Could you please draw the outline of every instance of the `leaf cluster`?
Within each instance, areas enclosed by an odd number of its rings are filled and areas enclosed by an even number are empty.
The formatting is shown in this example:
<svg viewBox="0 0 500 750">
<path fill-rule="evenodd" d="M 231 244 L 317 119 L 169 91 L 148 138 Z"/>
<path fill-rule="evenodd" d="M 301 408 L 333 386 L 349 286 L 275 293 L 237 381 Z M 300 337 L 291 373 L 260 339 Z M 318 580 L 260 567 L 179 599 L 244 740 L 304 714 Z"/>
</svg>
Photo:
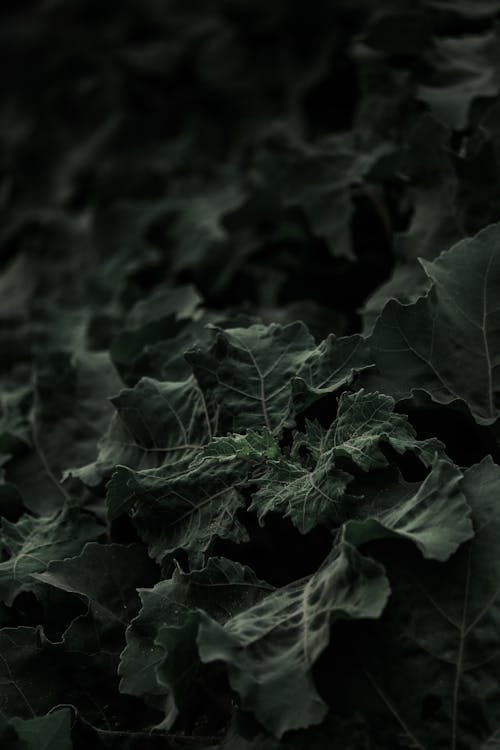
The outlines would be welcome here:
<svg viewBox="0 0 500 750">
<path fill-rule="evenodd" d="M 2 7 L 2 145 L 0 259 L 0 743 L 2 750 L 388 750 L 489 750 L 500 745 L 500 428 L 500 89 L 499 0 L 427 0 L 373 3 L 368 0 L 319 0 L 314 4 L 234 0 L 126 0 L 120 2 L 33 0 Z"/>
</svg>

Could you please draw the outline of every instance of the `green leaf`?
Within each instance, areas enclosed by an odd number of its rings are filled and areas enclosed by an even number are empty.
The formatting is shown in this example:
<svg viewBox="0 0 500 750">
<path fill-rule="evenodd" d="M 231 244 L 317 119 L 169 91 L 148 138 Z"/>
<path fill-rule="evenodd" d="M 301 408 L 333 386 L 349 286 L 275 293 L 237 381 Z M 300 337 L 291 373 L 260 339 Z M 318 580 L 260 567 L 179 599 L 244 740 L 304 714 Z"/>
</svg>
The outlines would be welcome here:
<svg viewBox="0 0 500 750">
<path fill-rule="evenodd" d="M 348 458 L 364 471 L 385 466 L 389 463 L 381 450 L 381 445 L 385 443 L 391 445 L 394 450 L 401 454 L 407 451 L 414 451 L 424 465 L 429 466 L 432 462 L 436 453 L 442 451 L 443 445 L 436 439 L 418 440 L 414 429 L 405 416 L 394 412 L 395 401 L 391 397 L 377 393 L 370 394 L 362 390 L 352 394 L 343 393 L 340 399 L 336 420 L 323 437 L 319 445 L 323 451 L 330 448 L 335 456 Z"/>
<path fill-rule="evenodd" d="M 0 700 L 0 709 L 3 716 L 29 718 L 46 713 L 61 701 L 65 687 L 61 672 L 61 666 L 57 659 L 57 655 L 46 641 L 40 628 L 26 627 L 0 628 L 0 682 L 2 689 Z"/>
<path fill-rule="evenodd" d="M 115 627 L 124 628 L 136 613 L 139 604 L 136 588 L 155 579 L 156 568 L 141 545 L 102 544 L 92 543 L 86 544 L 80 555 L 62 560 L 50 562 L 45 571 L 34 575 L 36 580 L 67 592 L 78 594 L 86 598 L 93 615 L 101 630 Z"/>
<path fill-rule="evenodd" d="M 355 672 L 349 666 L 351 677 L 339 675 L 343 679 L 347 698 L 354 695 L 370 707 L 365 716 L 373 727 L 385 723 L 388 738 L 398 733 L 415 746 L 424 748 L 445 747 L 455 749 L 493 747 L 498 736 L 500 696 L 497 677 L 499 667 L 498 636 L 500 629 L 500 597 L 498 583 L 498 548 L 500 529 L 497 497 L 500 484 L 500 470 L 489 456 L 464 472 L 462 489 L 471 508 L 475 535 L 455 553 L 446 565 L 405 556 L 399 549 L 383 557 L 393 591 L 388 619 L 383 630 L 358 636 L 360 667 Z M 425 705 L 434 706 L 426 721 L 421 721 Z M 413 687 L 409 693 L 405 688 L 409 683 Z"/>
<path fill-rule="evenodd" d="M 257 324 L 244 328 L 217 330 L 213 343 L 208 349 L 196 349 L 185 354 L 208 401 L 216 404 L 215 410 L 219 434 L 243 431 L 248 428 L 258 428 L 264 425 L 269 431 L 277 432 L 290 422 L 292 392 L 290 384 L 301 368 L 310 350 L 315 348 L 314 341 L 302 323 L 292 323 L 283 327 L 274 323 L 268 326 Z"/>
<path fill-rule="evenodd" d="M 124 326 L 111 343 L 110 352 L 112 359 L 125 382 L 132 386 L 144 375 L 160 380 L 184 380 L 191 374 L 189 366 L 182 355 L 196 340 L 207 336 L 203 328 L 215 316 L 204 314 L 198 308 L 201 298 L 192 286 L 184 286 L 160 291 L 137 302 L 127 316 Z"/>
<path fill-rule="evenodd" d="M 142 538 L 148 545 L 150 555 L 158 562 L 168 562 L 178 550 L 185 550 L 193 566 L 202 565 L 216 538 L 228 539 L 238 542 L 247 540 L 247 532 L 237 518 L 237 511 L 244 506 L 244 499 L 238 490 L 243 485 L 245 477 L 238 467 L 214 464 L 213 470 L 206 466 L 190 468 L 186 466 L 179 470 L 165 469 L 135 472 L 125 467 L 118 468 L 108 486 L 108 517 L 113 520 L 126 511 L 131 514 Z"/>
<path fill-rule="evenodd" d="M 211 437 L 214 426 L 208 417 L 205 399 L 192 376 L 186 380 L 177 382 L 159 381 L 143 377 L 132 389 L 125 389 L 111 399 L 116 411 L 107 431 L 99 443 L 99 453 L 96 461 L 70 473 L 92 487 L 97 485 L 105 478 L 109 478 L 117 465 L 122 464 L 136 469 L 151 468 L 183 461 L 194 453 Z"/>
<path fill-rule="evenodd" d="M 0 662 L 0 749 L 19 750 L 42 744 L 92 750 L 484 750 L 500 744 L 497 498 L 500 494 L 500 313 L 499 226 L 500 186 L 500 0 L 320 0 L 313 4 L 275 0 L 185 0 L 109 3 L 55 0 L 6 1 L 0 31 L 3 59 L 0 116 L 0 517 Z"/>
<path fill-rule="evenodd" d="M 74 555 L 79 552 L 85 543 L 100 536 L 104 530 L 92 517 L 81 512 L 75 508 L 69 508 L 50 516 L 35 517 L 23 515 L 15 524 L 3 519 L 1 542 L 4 554 L 8 558 L 0 562 L 0 599 L 10 606 L 15 598 L 20 592 L 34 590 L 37 586 L 32 574 L 44 572 L 51 561 Z"/>
<path fill-rule="evenodd" d="M 378 618 L 381 614 L 389 597 L 389 585 L 380 565 L 362 556 L 348 544 L 342 544 L 316 573 L 308 578 L 290 584 L 265 597 L 262 601 L 234 616 L 222 626 L 204 613 L 198 635 L 199 654 L 204 663 L 221 660 L 226 663 L 231 686 L 238 693 L 242 707 L 253 712 L 263 726 L 280 738 L 287 731 L 320 723 L 328 709 L 315 688 L 311 672 L 313 666 L 330 641 L 330 626 L 339 619 Z"/>
<path fill-rule="evenodd" d="M 394 401 L 391 397 L 376 393 L 367 393 L 361 390 L 353 394 L 345 393 L 340 397 L 336 419 L 326 431 L 315 423 L 308 423 L 305 434 L 295 433 L 291 456 L 279 455 L 277 447 L 269 434 L 251 432 L 246 435 L 215 438 L 204 450 L 200 456 L 209 455 L 220 461 L 241 460 L 257 467 L 261 471 L 253 477 L 259 488 L 253 496 L 249 510 L 255 510 L 261 523 L 269 512 L 276 512 L 288 517 L 303 534 L 320 524 L 333 528 L 345 518 L 342 502 L 348 484 L 353 479 L 353 474 L 338 466 L 339 459 L 349 459 L 352 464 L 365 472 L 386 466 L 388 462 L 381 448 L 385 443 L 401 454 L 408 450 L 414 452 L 425 466 L 430 466 L 436 454 L 442 453 L 443 445 L 436 439 L 419 441 L 413 428 L 404 416 L 394 412 Z M 309 455 L 309 460 L 301 460 L 300 452 L 303 448 Z"/>
<path fill-rule="evenodd" d="M 370 340 L 377 365 L 388 386 L 400 397 L 407 395 L 414 389 L 424 389 L 437 402 L 447 404 L 456 399 L 464 400 L 479 424 L 492 424 L 500 413 L 498 369 L 500 320 L 496 304 L 497 292 L 500 287 L 500 256 L 499 251 L 500 225 L 491 225 L 472 238 L 462 240 L 432 263 L 424 262 L 424 269 L 434 284 L 428 294 L 411 305 L 405 306 L 395 301 L 388 303 L 377 323 Z"/>
<path fill-rule="evenodd" d="M 468 126 L 471 103 L 478 97 L 496 97 L 500 88 L 500 73 L 497 54 L 498 40 L 498 33 L 495 29 L 486 33 L 463 35 L 459 38 L 453 36 L 436 39 L 430 62 L 432 66 L 430 80 L 418 87 L 417 98 L 429 105 L 436 116 L 455 130 L 463 130 Z"/>
<path fill-rule="evenodd" d="M 252 167 L 258 187 L 265 186 L 268 192 L 267 204 L 276 205 L 275 212 L 300 208 L 306 217 L 314 236 L 324 241 L 333 256 L 353 260 L 354 254 L 351 221 L 354 211 L 354 204 L 349 188 L 359 183 L 375 161 L 386 149 L 386 143 L 379 144 L 373 149 L 361 149 L 352 132 L 330 133 L 313 144 L 296 137 L 292 129 L 279 125 L 267 129 L 262 143 L 258 143 Z"/>
<path fill-rule="evenodd" d="M 31 407 L 27 415 L 27 426 L 31 450 L 18 452 L 13 460 L 8 463 L 7 479 L 16 485 L 21 493 L 26 506 L 35 513 L 49 514 L 61 507 L 72 494 L 72 489 L 62 482 L 66 470 L 75 463 L 90 461 L 95 454 L 96 444 L 109 419 L 112 410 L 107 400 L 121 385 L 107 352 L 78 351 L 72 356 L 65 352 L 55 351 L 34 371 L 31 386 Z"/>
<path fill-rule="evenodd" d="M 224 217 L 239 207 L 244 202 L 244 196 L 238 184 L 233 182 L 232 184 L 218 185 L 212 185 L 210 191 L 202 190 L 191 196 L 187 202 L 184 196 L 179 200 L 173 200 L 169 209 L 180 211 L 173 230 L 176 248 L 174 266 L 176 271 L 192 267 L 204 262 L 216 251 L 218 247 L 225 244 L 229 236 L 223 221 Z"/>
<path fill-rule="evenodd" d="M 374 497 L 370 497 L 371 486 L 368 479 L 368 496 L 355 498 L 355 503 L 364 520 L 348 520 L 343 529 L 343 538 L 352 545 L 358 546 L 372 540 L 388 537 L 407 539 L 415 544 L 426 558 L 443 561 L 448 559 L 460 545 L 475 535 L 470 518 L 470 508 L 461 487 L 462 474 L 455 466 L 444 460 L 438 460 L 424 481 L 419 485 L 398 482 L 395 486 L 390 486 Z"/>
<path fill-rule="evenodd" d="M 10 723 L 15 730 L 21 742 L 19 750 L 56 750 L 72 750 L 71 730 L 72 718 L 71 710 L 67 708 L 62 708 L 53 711 L 46 715 L 29 719 L 13 718 Z"/>
<path fill-rule="evenodd" d="M 146 696 L 165 711 L 165 726 L 170 726 L 178 715 L 179 709 L 188 704 L 200 670 L 200 664 L 196 646 L 196 637 L 202 611 L 215 620 L 224 622 L 238 612 L 252 605 L 273 588 L 259 580 L 249 568 L 223 558 L 211 558 L 204 569 L 187 573 L 182 572 L 179 567 L 175 568 L 172 578 L 158 583 L 153 589 L 140 589 L 142 608 L 127 630 L 127 646 L 121 656 L 119 671 L 121 677 L 120 688 L 122 692 L 138 696 Z"/>
<path fill-rule="evenodd" d="M 352 478 L 350 474 L 342 470 L 334 468 L 334 457 L 330 452 L 320 457 L 312 469 L 297 463 L 281 460 L 270 466 L 269 470 L 260 482 L 261 486 L 253 496 L 249 510 L 255 510 L 262 525 L 267 513 L 274 512 L 288 517 L 301 532 L 305 534 L 319 524 L 332 528 L 336 526 L 341 516 L 341 502 L 348 484 Z"/>
<path fill-rule="evenodd" d="M 372 363 L 371 355 L 364 339 L 360 336 L 337 337 L 330 333 L 318 346 L 305 361 L 293 383 L 293 396 L 296 409 L 302 411 L 320 398 L 350 384 L 354 380 L 355 374 L 371 367 Z"/>
<path fill-rule="evenodd" d="M 238 459 L 261 461 L 279 459 L 281 454 L 278 443 L 270 432 L 264 431 L 249 430 L 245 435 L 234 434 L 212 439 L 203 449 L 197 459 L 197 463 L 212 458 L 222 461 L 232 461 Z"/>
<path fill-rule="evenodd" d="M 20 443 L 30 445 L 31 433 L 27 416 L 26 401 L 29 401 L 29 397 L 32 389 L 28 386 L 8 387 L 6 383 L 2 388 L 0 395 L 0 451 L 8 453 Z"/>
</svg>

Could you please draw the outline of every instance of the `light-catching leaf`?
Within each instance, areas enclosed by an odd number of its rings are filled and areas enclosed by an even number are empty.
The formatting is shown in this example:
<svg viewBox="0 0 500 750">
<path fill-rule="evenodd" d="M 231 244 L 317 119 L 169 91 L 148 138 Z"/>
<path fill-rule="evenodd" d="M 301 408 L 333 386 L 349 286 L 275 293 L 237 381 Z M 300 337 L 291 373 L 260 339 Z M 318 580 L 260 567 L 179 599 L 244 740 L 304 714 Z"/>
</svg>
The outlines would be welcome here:
<svg viewBox="0 0 500 750">
<path fill-rule="evenodd" d="M 246 540 L 247 534 L 237 517 L 237 511 L 244 506 L 244 499 L 239 490 L 245 478 L 237 466 L 214 464 L 213 471 L 207 472 L 207 467 L 184 467 L 180 470 L 154 470 L 135 472 L 125 467 L 119 467 L 108 486 L 108 517 L 113 519 L 126 512 L 131 514 L 142 538 L 148 545 L 150 555 L 159 562 L 168 562 L 179 549 L 185 551 L 194 567 L 202 564 L 216 538 L 229 539 L 237 542 Z"/>
<path fill-rule="evenodd" d="M 224 558 L 211 558 L 204 569 L 187 573 L 175 568 L 172 578 L 158 583 L 154 588 L 139 590 L 143 608 L 127 630 L 127 648 L 122 652 L 119 672 L 121 679 L 120 688 L 122 692 L 146 697 L 165 711 L 164 725 L 170 726 L 178 715 L 179 707 L 184 707 L 189 701 L 200 666 L 196 645 L 196 638 L 202 610 L 215 620 L 224 622 L 237 613 L 251 606 L 272 590 L 271 586 L 259 580 L 250 569 Z"/>
<path fill-rule="evenodd" d="M 193 378 L 191 377 L 184 381 L 172 382 L 143 378 L 132 388 L 123 390 L 111 400 L 116 410 L 106 433 L 99 442 L 99 453 L 96 461 L 69 472 L 90 486 L 96 486 L 105 478 L 109 477 L 117 465 L 121 464 L 138 469 L 155 467 L 183 460 L 196 452 L 211 435 L 214 427 L 209 418 L 204 397 Z"/>
<path fill-rule="evenodd" d="M 377 365 L 388 385 L 399 397 L 408 394 L 415 389 L 422 389 L 428 392 L 436 402 L 447 404 L 458 398 L 466 402 L 476 420 L 481 424 L 492 424 L 500 413 L 500 346 L 500 313 L 497 300 L 500 287 L 500 225 L 496 224 L 484 229 L 474 237 L 463 240 L 432 262 L 423 262 L 424 267 L 433 284 L 428 294 L 407 307 L 393 300 L 387 304 L 373 331 L 370 341 Z"/>
<path fill-rule="evenodd" d="M 336 419 L 327 430 L 316 423 L 308 423 L 304 434 L 295 432 L 291 455 L 282 455 L 271 435 L 265 432 L 214 438 L 201 453 L 199 457 L 209 456 L 220 461 L 239 460 L 249 466 L 249 477 L 254 466 L 254 479 L 258 486 L 249 509 L 255 510 L 262 524 L 267 513 L 274 512 L 289 517 L 302 533 L 306 533 L 320 523 L 333 529 L 345 518 L 342 503 L 348 484 L 353 478 L 353 474 L 337 465 L 340 459 L 347 459 L 364 472 L 384 467 L 389 463 L 382 450 L 383 445 L 389 445 L 400 454 L 410 450 L 417 455 L 425 466 L 430 466 L 436 454 L 442 453 L 443 445 L 436 439 L 419 441 L 406 417 L 394 412 L 394 401 L 391 397 L 376 393 L 367 393 L 361 390 L 353 394 L 343 393 L 340 399 Z"/>
<path fill-rule="evenodd" d="M 237 328 L 217 331 L 213 344 L 207 350 L 197 349 L 186 354 L 202 390 L 216 404 L 219 433 L 240 432 L 246 429 L 264 426 L 270 431 L 278 431 L 290 421 L 291 398 L 291 381 L 298 373 L 310 351 L 315 348 L 315 342 L 302 323 L 292 323 L 283 327 L 274 323 L 268 326 L 256 324 L 246 328 Z"/>
<path fill-rule="evenodd" d="M 446 566 L 435 562 L 419 562 L 396 551 L 386 557 L 385 562 L 393 591 L 391 598 L 391 615 L 384 629 L 360 641 L 360 657 L 363 667 L 354 672 L 352 688 L 358 696 L 370 691 L 378 698 L 372 709 L 372 723 L 385 722 L 387 735 L 398 733 L 415 746 L 423 748 L 445 747 L 455 749 L 494 747 L 500 719 L 500 694 L 497 677 L 499 667 L 498 644 L 500 635 L 500 597 L 498 566 L 496 553 L 500 531 L 498 507 L 499 468 L 488 457 L 465 471 L 462 489 L 471 508 L 475 535 L 453 555 Z M 421 713 L 427 704 L 434 707 L 426 722 L 422 722 Z M 387 662 L 388 654 L 398 668 L 393 670 Z M 351 678 L 346 678 L 345 689 L 349 691 Z M 412 684 L 411 695 L 404 687 Z M 377 637 L 378 649 L 373 647 Z"/>
<path fill-rule="evenodd" d="M 368 492 L 366 497 L 355 497 L 352 506 L 364 520 L 348 520 L 343 529 L 343 538 L 355 546 L 377 539 L 388 537 L 406 539 L 414 543 L 426 558 L 445 561 L 455 552 L 460 545 L 472 537 L 474 533 L 470 517 L 470 508 L 461 487 L 462 473 L 451 463 L 439 459 L 421 484 L 406 483 L 399 481 L 370 497 L 374 479 L 366 480 Z"/>
<path fill-rule="evenodd" d="M 330 641 L 330 627 L 338 619 L 378 618 L 382 612 L 389 596 L 389 586 L 382 567 L 361 555 L 349 545 L 343 544 L 313 576 L 277 590 L 252 607 L 234 616 L 223 625 L 217 623 L 204 613 L 199 632 L 198 641 L 201 659 L 205 662 L 223 660 L 227 665 L 230 683 L 239 696 L 242 706 L 253 713 L 266 728 L 280 738 L 286 731 L 318 724 L 324 717 L 328 709 L 314 687 L 311 669 Z"/>
</svg>

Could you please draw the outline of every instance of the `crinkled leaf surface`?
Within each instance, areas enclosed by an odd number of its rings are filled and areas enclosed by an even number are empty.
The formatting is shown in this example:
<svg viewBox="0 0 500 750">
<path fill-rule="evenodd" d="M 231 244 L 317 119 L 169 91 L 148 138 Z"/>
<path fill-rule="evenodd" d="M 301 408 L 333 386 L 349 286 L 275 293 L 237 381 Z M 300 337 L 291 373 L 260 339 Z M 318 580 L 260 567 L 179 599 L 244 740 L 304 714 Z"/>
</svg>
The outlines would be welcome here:
<svg viewBox="0 0 500 750">
<path fill-rule="evenodd" d="M 150 700 L 156 696 L 168 696 L 167 702 L 161 701 L 161 705 L 166 707 L 165 722 L 169 726 L 178 714 L 178 705 L 186 704 L 192 691 L 192 681 L 196 680 L 200 667 L 196 646 L 196 638 L 202 611 L 218 622 L 226 622 L 230 617 L 251 606 L 270 591 L 272 587 L 258 579 L 250 569 L 224 558 L 211 558 L 204 569 L 185 574 L 177 567 L 171 578 L 157 584 L 153 589 L 140 589 L 142 608 L 127 630 L 127 646 L 121 656 L 119 672 L 121 676 L 120 689 L 127 694 L 147 696 Z"/>
<path fill-rule="evenodd" d="M 459 749 L 493 747 L 498 733 L 498 635 L 499 631 L 498 602 L 499 592 L 495 550 L 499 533 L 497 498 L 500 470 L 488 457 L 465 471 L 462 489 L 472 510 L 475 536 L 455 553 L 445 567 L 435 562 L 417 562 L 401 553 L 388 554 L 385 563 L 393 590 L 389 619 L 384 628 L 378 628 L 370 635 L 360 636 L 358 652 L 362 667 L 352 673 L 353 680 L 343 677 L 347 691 L 353 688 L 358 696 L 364 695 L 374 725 L 384 726 L 387 738 L 397 733 L 409 744 L 428 749 L 438 747 Z M 435 706 L 426 722 L 421 721 L 422 707 L 427 704 Z M 411 696 L 404 688 L 409 680 L 412 686 Z M 394 669 L 386 661 L 391 653 L 392 662 Z"/>
<path fill-rule="evenodd" d="M 198 637 L 200 656 L 204 662 L 219 660 L 226 661 L 230 683 L 240 697 L 243 707 L 252 711 L 263 725 L 279 737 L 287 731 L 319 723 L 328 709 L 314 687 L 311 668 L 330 641 L 330 625 L 340 618 L 365 618 L 378 617 L 384 609 L 389 593 L 389 586 L 382 567 L 357 553 L 350 545 L 345 544 L 310 578 L 289 585 L 264 598 L 261 602 L 233 617 L 222 626 L 204 614 Z"/>
<path fill-rule="evenodd" d="M 459 546 L 474 535 L 473 527 L 469 517 L 470 510 L 461 487 L 462 474 L 454 465 L 438 459 L 423 483 L 417 486 L 399 481 L 370 497 L 373 481 L 368 486 L 367 496 L 354 498 L 353 505 L 364 519 L 347 521 L 343 530 L 343 537 L 350 543 L 357 546 L 376 539 L 392 536 L 413 541 L 425 557 L 443 561 L 449 558 Z"/>
<path fill-rule="evenodd" d="M 302 323 L 293 323 L 283 327 L 276 324 L 265 326 L 257 324 L 246 328 L 238 328 L 217 331 L 213 343 L 209 349 L 194 350 L 186 355 L 191 364 L 202 391 L 216 404 L 216 418 L 219 432 L 223 434 L 229 431 L 236 432 L 263 425 L 270 431 L 277 431 L 290 421 L 291 397 L 291 381 L 299 372 L 310 350 L 315 348 L 314 341 Z"/>
<path fill-rule="evenodd" d="M 70 472 L 86 483 L 93 487 L 110 475 L 119 463 L 135 468 L 148 468 L 176 462 L 191 454 L 210 437 L 215 427 L 208 414 L 205 399 L 194 379 L 191 377 L 183 381 L 159 381 L 149 378 L 143 378 L 132 388 L 123 390 L 111 399 L 116 411 L 106 433 L 100 441 L 97 461 Z"/>
<path fill-rule="evenodd" d="M 500 486 L 497 224 L 500 201 L 500 106 L 499 0 L 339 0 L 335 2 L 130 0 L 111 10 L 106 3 L 32 0 L 2 3 L 0 236 L 0 746 L 20 750 L 44 744 L 90 750 L 485 750 L 499 744 L 496 505 Z"/>
<path fill-rule="evenodd" d="M 279 513 L 291 519 L 294 524 L 302 533 L 306 533 L 320 523 L 333 528 L 341 516 L 341 501 L 351 477 L 350 473 L 335 468 L 333 455 L 326 453 L 319 456 L 317 463 L 312 468 L 284 459 L 272 463 L 262 481 L 262 487 L 254 494 L 250 508 L 256 512 L 262 524 L 266 515 L 271 512 Z"/>
<path fill-rule="evenodd" d="M 256 511 L 261 522 L 270 511 L 288 516 L 303 534 L 319 523 L 333 528 L 344 519 L 342 500 L 353 475 L 337 465 L 339 459 L 348 459 L 363 472 L 387 466 L 387 459 L 381 449 L 384 444 L 390 445 L 399 453 L 413 451 L 427 467 L 431 464 L 436 454 L 442 451 L 443 445 L 435 439 L 418 441 L 414 430 L 405 417 L 394 412 L 394 401 L 391 397 L 375 393 L 367 393 L 361 390 L 353 394 L 343 393 L 339 401 L 337 417 L 327 431 L 316 423 L 309 423 L 305 433 L 295 433 L 291 455 L 280 455 L 278 447 L 270 434 L 250 432 L 245 436 L 232 436 L 216 438 L 202 451 L 201 457 L 206 455 L 225 462 L 232 459 L 257 468 L 255 480 L 260 488 L 254 493 L 250 509 Z M 308 459 L 301 458 L 301 450 L 310 455 Z"/>
<path fill-rule="evenodd" d="M 185 551 L 194 566 L 203 563 L 205 557 L 216 538 L 230 539 L 236 542 L 245 540 L 248 535 L 237 517 L 237 511 L 244 506 L 244 499 L 239 491 L 245 479 L 238 467 L 214 464 L 213 470 L 206 472 L 207 466 L 173 470 L 169 469 L 134 472 L 124 466 L 117 469 L 108 487 L 108 515 L 112 519 L 127 511 L 131 513 L 143 539 L 148 545 L 150 555 L 159 562 L 168 561 L 178 549 Z"/>
<path fill-rule="evenodd" d="M 356 373 L 372 366 L 372 360 L 365 341 L 361 336 L 337 337 L 330 333 L 318 346 L 307 359 L 292 384 L 294 401 L 297 410 L 302 410 L 323 396 L 336 391 L 342 387 L 350 384 Z"/>
<path fill-rule="evenodd" d="M 415 452 L 427 467 L 432 461 L 435 453 L 441 450 L 442 446 L 438 440 L 434 439 L 420 441 L 416 437 L 415 430 L 404 416 L 394 412 L 394 401 L 391 397 L 376 393 L 371 394 L 361 390 L 353 394 L 342 394 L 336 419 L 315 448 L 322 450 L 331 448 L 334 455 L 351 459 L 358 467 L 365 471 L 387 465 L 387 460 L 381 450 L 381 444 L 388 443 L 400 454 L 410 450 Z"/>
</svg>

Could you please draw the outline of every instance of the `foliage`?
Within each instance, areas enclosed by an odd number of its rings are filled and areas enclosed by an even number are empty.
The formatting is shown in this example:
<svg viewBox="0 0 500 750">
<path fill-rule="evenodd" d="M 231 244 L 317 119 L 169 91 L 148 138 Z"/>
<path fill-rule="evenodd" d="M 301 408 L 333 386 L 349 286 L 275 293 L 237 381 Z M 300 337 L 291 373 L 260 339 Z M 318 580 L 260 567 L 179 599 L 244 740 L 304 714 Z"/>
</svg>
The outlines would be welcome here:
<svg viewBox="0 0 500 750">
<path fill-rule="evenodd" d="M 125 0 L 119 4 L 84 0 L 6 1 L 2 8 L 2 46 L 0 288 L 0 739 L 1 750 L 410 750 L 489 750 L 500 745 L 500 525 L 500 57 L 500 0 L 318 1 L 314 4 L 281 0 Z"/>
</svg>

